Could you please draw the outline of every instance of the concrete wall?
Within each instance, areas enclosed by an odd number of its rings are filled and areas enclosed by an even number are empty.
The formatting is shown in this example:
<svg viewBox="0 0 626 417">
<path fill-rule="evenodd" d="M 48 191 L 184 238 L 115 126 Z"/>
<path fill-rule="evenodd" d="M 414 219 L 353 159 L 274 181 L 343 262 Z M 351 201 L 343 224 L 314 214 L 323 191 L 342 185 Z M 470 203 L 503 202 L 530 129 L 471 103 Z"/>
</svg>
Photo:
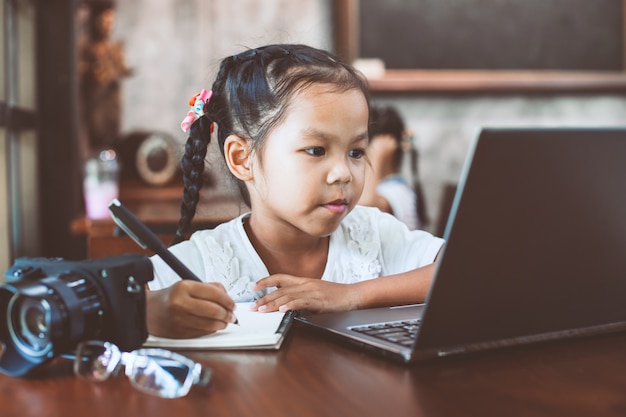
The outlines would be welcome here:
<svg viewBox="0 0 626 417">
<path fill-rule="evenodd" d="M 123 91 L 124 112 L 122 130 L 144 129 L 159 130 L 171 133 L 182 141 L 185 137 L 179 126 L 188 109 L 188 99 L 203 88 L 210 89 L 221 59 L 241 51 L 245 48 L 280 42 L 303 43 L 326 49 L 332 48 L 330 1 L 310 0 L 240 0 L 236 1 L 214 0 L 135 0 L 117 2 L 117 15 L 114 37 L 124 41 L 126 62 L 134 69 L 134 74 L 124 82 Z"/>
<path fill-rule="evenodd" d="M 392 104 L 398 107 L 405 119 L 408 126 L 415 133 L 417 145 L 420 153 L 420 176 L 424 183 L 428 210 L 436 224 L 438 214 L 440 210 L 441 192 L 445 183 L 456 183 L 464 163 L 467 151 L 481 127 L 569 127 L 626 126 L 626 96 L 612 95 L 565 95 L 533 96 L 513 95 L 452 97 L 444 96 L 397 96 L 374 96 L 374 103 Z"/>
</svg>

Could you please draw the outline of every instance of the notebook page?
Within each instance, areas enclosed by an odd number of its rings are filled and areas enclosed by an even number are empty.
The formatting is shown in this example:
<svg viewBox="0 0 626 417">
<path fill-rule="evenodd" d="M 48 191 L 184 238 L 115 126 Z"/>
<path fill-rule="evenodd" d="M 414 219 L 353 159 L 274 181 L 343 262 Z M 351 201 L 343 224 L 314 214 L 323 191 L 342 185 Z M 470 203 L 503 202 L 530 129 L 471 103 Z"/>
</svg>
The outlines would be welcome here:
<svg viewBox="0 0 626 417">
<path fill-rule="evenodd" d="M 230 324 L 224 329 L 213 334 L 201 337 L 188 339 L 173 339 L 158 337 L 150 335 L 144 345 L 146 347 L 157 347 L 181 349 L 219 349 L 226 348 L 230 349 L 243 348 L 274 348 L 285 334 L 277 332 L 286 313 L 282 312 L 259 313 L 250 310 L 252 303 L 237 303 L 235 314 L 239 321 L 238 325 Z"/>
</svg>

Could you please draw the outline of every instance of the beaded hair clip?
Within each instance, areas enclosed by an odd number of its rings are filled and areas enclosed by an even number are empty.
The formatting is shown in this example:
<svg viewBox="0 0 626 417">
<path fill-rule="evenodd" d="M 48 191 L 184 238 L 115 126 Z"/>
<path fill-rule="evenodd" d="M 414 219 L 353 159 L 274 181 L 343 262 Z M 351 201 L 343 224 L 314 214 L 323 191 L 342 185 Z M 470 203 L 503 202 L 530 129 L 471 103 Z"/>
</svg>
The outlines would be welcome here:
<svg viewBox="0 0 626 417">
<path fill-rule="evenodd" d="M 204 106 L 208 104 L 213 94 L 212 90 L 207 92 L 204 88 L 201 92 L 193 96 L 189 101 L 190 108 L 186 116 L 183 120 L 181 124 L 181 129 L 186 133 L 190 128 L 191 124 L 204 115 Z"/>
</svg>

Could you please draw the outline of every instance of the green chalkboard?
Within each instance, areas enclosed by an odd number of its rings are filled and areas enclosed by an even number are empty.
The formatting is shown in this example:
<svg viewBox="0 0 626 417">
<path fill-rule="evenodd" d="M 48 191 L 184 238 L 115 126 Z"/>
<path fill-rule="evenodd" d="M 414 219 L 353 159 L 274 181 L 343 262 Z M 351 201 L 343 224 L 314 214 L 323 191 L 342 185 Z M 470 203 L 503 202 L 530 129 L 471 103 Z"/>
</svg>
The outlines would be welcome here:
<svg viewBox="0 0 626 417">
<path fill-rule="evenodd" d="M 503 70 L 510 69 L 535 70 L 624 70 L 624 25 L 623 0 L 359 0 L 359 56 L 363 58 L 382 58 L 389 69 L 474 69 Z"/>
</svg>

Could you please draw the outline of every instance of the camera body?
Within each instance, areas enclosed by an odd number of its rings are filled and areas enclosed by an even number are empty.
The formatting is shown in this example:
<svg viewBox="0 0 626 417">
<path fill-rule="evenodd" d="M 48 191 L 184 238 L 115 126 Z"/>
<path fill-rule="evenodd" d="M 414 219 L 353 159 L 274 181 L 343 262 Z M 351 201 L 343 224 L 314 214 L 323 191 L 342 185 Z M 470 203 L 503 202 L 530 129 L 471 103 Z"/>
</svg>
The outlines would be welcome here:
<svg viewBox="0 0 626 417">
<path fill-rule="evenodd" d="M 153 265 L 147 256 L 129 254 L 99 259 L 80 261 L 67 261 L 60 258 L 18 258 L 5 274 L 6 284 L 0 287 L 0 310 L 5 312 L 5 319 L 0 322 L 0 341 L 4 345 L 0 361 L 0 372 L 13 376 L 21 376 L 58 355 L 69 353 L 83 340 L 96 339 L 109 341 L 128 351 L 139 348 L 147 338 L 145 284 L 153 278 Z"/>
</svg>

